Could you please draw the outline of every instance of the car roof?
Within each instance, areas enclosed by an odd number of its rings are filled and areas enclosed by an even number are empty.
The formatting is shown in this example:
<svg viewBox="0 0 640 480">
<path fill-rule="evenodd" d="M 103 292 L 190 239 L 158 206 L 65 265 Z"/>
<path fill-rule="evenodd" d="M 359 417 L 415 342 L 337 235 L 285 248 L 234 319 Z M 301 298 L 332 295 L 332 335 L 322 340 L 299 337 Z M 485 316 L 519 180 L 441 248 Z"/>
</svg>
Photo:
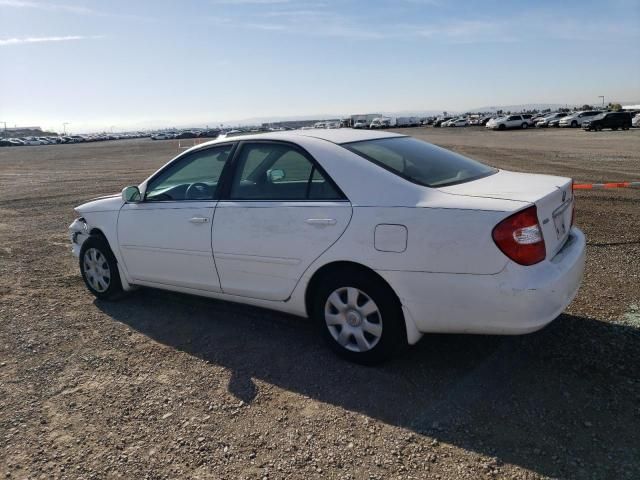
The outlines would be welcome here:
<svg viewBox="0 0 640 480">
<path fill-rule="evenodd" d="M 286 140 L 295 142 L 300 137 L 310 137 L 325 140 L 337 144 L 342 144 L 366 140 L 399 137 L 406 137 L 406 135 L 376 130 L 360 130 L 348 128 L 342 128 L 338 129 L 320 129 L 298 130 L 269 132 L 229 137 L 224 137 L 199 145 L 202 146 L 229 141 L 268 140 Z"/>
</svg>

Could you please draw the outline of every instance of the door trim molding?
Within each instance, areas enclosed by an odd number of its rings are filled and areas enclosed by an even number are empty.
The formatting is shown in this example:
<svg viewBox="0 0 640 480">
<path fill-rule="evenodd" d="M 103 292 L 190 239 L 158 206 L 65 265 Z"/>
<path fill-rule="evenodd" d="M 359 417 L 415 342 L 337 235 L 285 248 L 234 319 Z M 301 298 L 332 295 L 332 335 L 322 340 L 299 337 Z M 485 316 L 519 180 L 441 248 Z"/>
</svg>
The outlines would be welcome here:
<svg viewBox="0 0 640 480">
<path fill-rule="evenodd" d="M 214 251 L 214 258 L 219 259 L 245 261 L 286 265 L 298 265 L 302 260 L 293 258 L 271 257 L 260 256 L 220 252 Z"/>
</svg>

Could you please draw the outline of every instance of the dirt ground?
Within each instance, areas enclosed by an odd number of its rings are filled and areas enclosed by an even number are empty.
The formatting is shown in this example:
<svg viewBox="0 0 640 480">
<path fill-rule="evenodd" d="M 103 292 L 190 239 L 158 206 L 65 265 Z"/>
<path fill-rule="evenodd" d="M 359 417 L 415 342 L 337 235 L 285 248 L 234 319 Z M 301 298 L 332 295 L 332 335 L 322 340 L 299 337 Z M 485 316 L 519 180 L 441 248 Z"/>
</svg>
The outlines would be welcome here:
<svg viewBox="0 0 640 480">
<path fill-rule="evenodd" d="M 85 144 L 0 149 L 0 475 L 7 478 L 114 478 L 381 479 L 536 478 L 640 479 L 640 190 L 578 191 L 577 222 L 588 237 L 588 261 L 583 287 L 565 314 L 540 332 L 520 337 L 428 335 L 403 357 L 376 368 L 353 365 L 336 358 L 320 341 L 308 321 L 250 307 L 143 288 L 115 304 L 97 301 L 86 291 L 69 248 L 66 228 L 75 216 L 71 208 L 91 198 L 139 182 L 176 154 L 176 142 L 141 139 Z M 401 130 L 500 167 L 521 171 L 567 175 L 584 182 L 640 180 L 640 131 L 587 133 L 580 130 L 490 132 L 480 128 L 448 129 L 421 128 Z"/>
</svg>

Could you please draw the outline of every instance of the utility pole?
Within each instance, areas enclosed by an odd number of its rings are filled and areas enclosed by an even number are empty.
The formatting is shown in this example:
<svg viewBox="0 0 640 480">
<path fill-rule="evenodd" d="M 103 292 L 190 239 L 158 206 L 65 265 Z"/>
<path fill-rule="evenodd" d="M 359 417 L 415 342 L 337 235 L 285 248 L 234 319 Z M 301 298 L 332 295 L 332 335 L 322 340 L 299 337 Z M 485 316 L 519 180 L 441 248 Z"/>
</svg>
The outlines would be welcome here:
<svg viewBox="0 0 640 480">
<path fill-rule="evenodd" d="M 66 126 L 70 123 L 68 122 L 64 122 L 63 125 L 63 135 L 67 136 L 66 135 Z"/>
<path fill-rule="evenodd" d="M 1 121 L 0 122 L 1 123 L 5 124 L 4 125 L 4 137 L 7 137 L 7 122 Z"/>
<path fill-rule="evenodd" d="M 605 98 L 606 97 L 602 96 L 597 97 L 602 99 L 602 106 L 604 109 L 605 103 Z"/>
</svg>

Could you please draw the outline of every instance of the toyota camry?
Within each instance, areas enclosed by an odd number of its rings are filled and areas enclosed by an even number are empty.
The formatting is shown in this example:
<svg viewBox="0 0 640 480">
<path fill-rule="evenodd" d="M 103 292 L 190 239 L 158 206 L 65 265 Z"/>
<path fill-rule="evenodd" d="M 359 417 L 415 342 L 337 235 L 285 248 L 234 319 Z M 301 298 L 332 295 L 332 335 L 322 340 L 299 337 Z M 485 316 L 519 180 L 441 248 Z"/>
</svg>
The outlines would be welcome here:
<svg viewBox="0 0 640 480">
<path fill-rule="evenodd" d="M 115 299 L 140 285 L 255 305 L 314 319 L 331 348 L 351 360 L 368 364 L 388 358 L 429 333 L 523 334 L 540 329 L 556 318 L 574 298 L 582 280 L 586 238 L 574 224 L 574 197 L 570 178 L 512 172 L 495 168 L 406 135 L 376 131 L 340 129 L 276 132 L 225 138 L 201 144 L 179 155 L 138 185 L 123 188 L 121 194 L 97 199 L 75 208 L 78 217 L 69 228 L 73 254 L 79 258 L 80 271 L 90 293 L 101 299 Z"/>
</svg>

